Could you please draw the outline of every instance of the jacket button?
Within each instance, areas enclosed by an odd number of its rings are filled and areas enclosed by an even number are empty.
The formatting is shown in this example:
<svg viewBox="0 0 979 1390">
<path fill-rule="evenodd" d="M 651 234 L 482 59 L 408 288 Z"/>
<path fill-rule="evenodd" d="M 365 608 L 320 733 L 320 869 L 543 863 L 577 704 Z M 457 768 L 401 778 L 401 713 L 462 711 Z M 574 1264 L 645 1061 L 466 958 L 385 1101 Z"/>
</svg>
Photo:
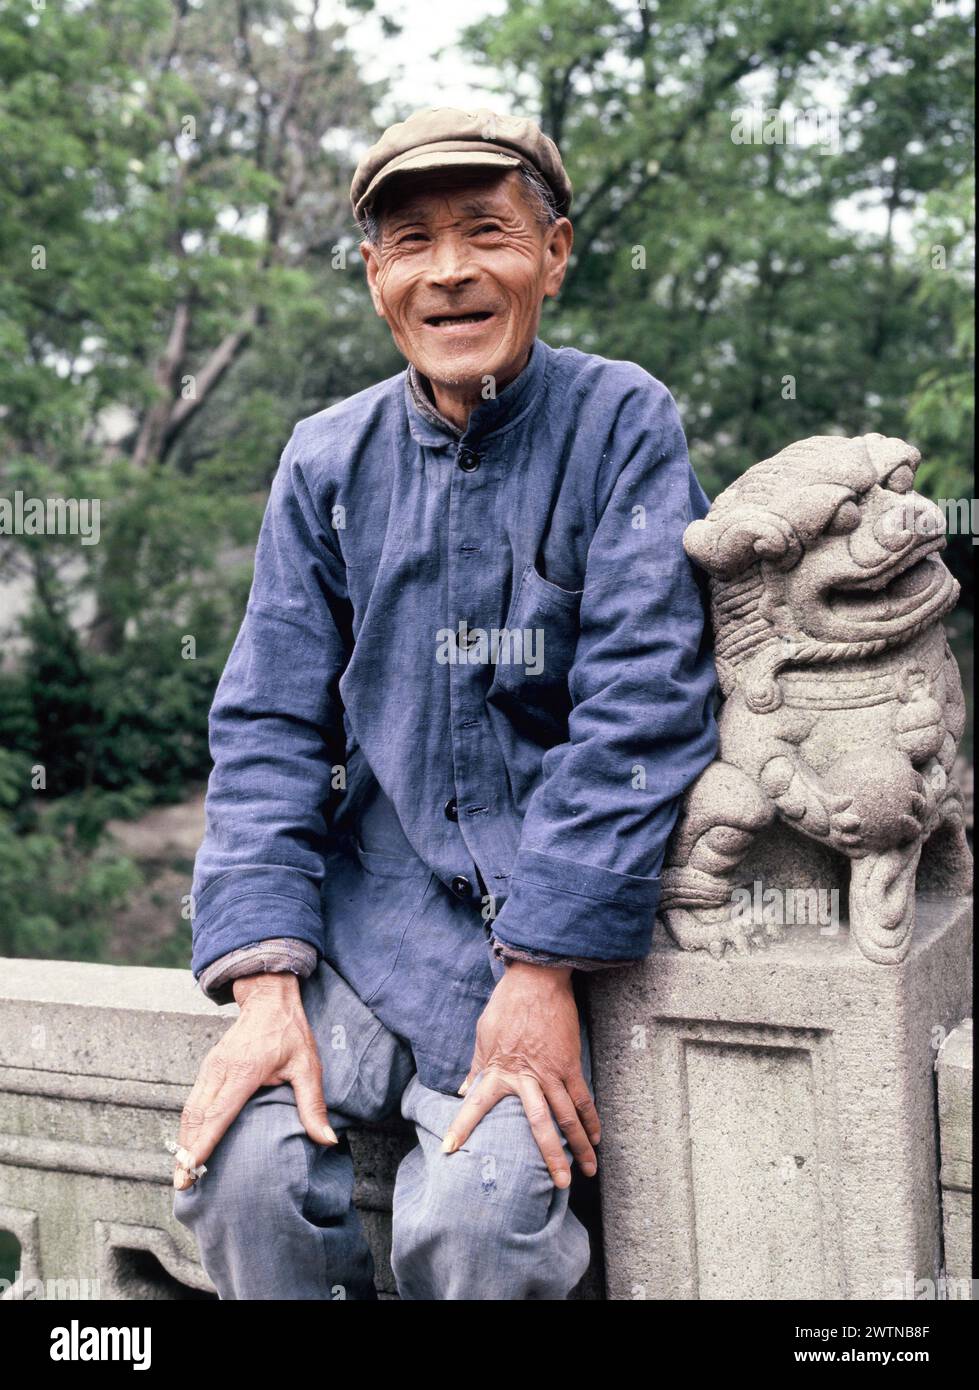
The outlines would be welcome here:
<svg viewBox="0 0 979 1390">
<path fill-rule="evenodd" d="M 459 451 L 457 462 L 459 467 L 464 471 L 469 472 L 474 472 L 480 467 L 480 457 L 470 450 L 464 448 Z"/>
<path fill-rule="evenodd" d="M 454 821 L 458 821 L 458 815 L 457 800 L 453 797 L 446 802 L 444 806 L 444 813 L 447 819 Z"/>
<path fill-rule="evenodd" d="M 472 890 L 472 886 L 470 881 L 466 876 L 458 875 L 451 880 L 450 888 L 459 898 L 466 898 L 471 896 Z"/>
</svg>

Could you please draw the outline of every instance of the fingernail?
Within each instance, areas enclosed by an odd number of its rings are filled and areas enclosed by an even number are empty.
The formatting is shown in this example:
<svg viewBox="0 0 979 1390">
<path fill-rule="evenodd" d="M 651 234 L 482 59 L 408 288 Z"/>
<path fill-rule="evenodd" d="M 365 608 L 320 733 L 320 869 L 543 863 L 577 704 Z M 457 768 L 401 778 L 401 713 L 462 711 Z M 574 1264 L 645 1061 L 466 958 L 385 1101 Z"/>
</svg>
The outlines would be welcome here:
<svg viewBox="0 0 979 1390">
<path fill-rule="evenodd" d="M 571 1179 L 570 1174 L 566 1171 L 558 1172 L 554 1177 L 555 1186 L 562 1189 L 569 1186 Z"/>
<path fill-rule="evenodd" d="M 464 1097 L 469 1089 L 469 1082 L 467 1081 L 462 1084 L 457 1093 L 459 1096 Z"/>
<path fill-rule="evenodd" d="M 173 1187 L 179 1191 L 185 1190 L 192 1185 L 192 1181 L 188 1172 L 183 1167 L 179 1166 L 174 1170 L 173 1179 Z"/>
<path fill-rule="evenodd" d="M 441 1153 L 450 1154 L 456 1151 L 459 1146 L 455 1136 L 450 1132 L 446 1134 L 441 1147 Z"/>
<path fill-rule="evenodd" d="M 334 1145 L 338 1145 L 339 1141 L 338 1137 L 330 1125 L 323 1125 L 323 1133 L 328 1143 Z"/>
<path fill-rule="evenodd" d="M 588 1177 L 594 1176 L 598 1170 L 595 1163 L 587 1162 L 581 1165 L 581 1170 L 584 1175 Z"/>
</svg>

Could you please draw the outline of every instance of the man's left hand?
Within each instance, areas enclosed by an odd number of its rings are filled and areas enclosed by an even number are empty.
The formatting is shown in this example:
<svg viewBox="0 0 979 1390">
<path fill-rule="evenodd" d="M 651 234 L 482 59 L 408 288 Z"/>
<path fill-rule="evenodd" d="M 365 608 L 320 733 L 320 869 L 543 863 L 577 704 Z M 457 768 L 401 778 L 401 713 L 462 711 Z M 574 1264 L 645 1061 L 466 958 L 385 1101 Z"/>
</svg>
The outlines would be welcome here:
<svg viewBox="0 0 979 1390">
<path fill-rule="evenodd" d="M 571 970 L 511 961 L 495 989 L 478 1023 L 475 1054 L 469 1074 L 459 1092 L 467 1097 L 443 1140 L 443 1152 L 452 1153 L 463 1145 L 481 1119 L 507 1094 L 520 1098 L 535 1139 L 556 1187 L 563 1188 L 571 1184 L 570 1168 L 553 1115 L 583 1173 L 592 1177 L 598 1169 L 594 1148 L 601 1138 L 599 1117 L 581 1069 L 579 1019 L 571 983 Z M 483 1073 L 471 1095 L 466 1091 L 478 1074 Z"/>
</svg>

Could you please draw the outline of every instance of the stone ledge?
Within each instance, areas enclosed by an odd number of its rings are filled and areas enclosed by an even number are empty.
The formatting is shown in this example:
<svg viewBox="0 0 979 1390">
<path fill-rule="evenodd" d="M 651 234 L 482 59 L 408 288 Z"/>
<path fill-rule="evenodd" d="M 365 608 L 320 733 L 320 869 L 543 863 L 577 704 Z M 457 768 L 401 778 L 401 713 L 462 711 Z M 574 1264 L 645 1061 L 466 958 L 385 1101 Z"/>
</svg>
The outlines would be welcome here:
<svg viewBox="0 0 979 1390">
<path fill-rule="evenodd" d="M 188 970 L 0 958 L 0 1228 L 14 1233 L 22 1247 L 21 1268 L 25 1278 L 75 1282 L 88 1288 L 97 1280 L 101 1298 L 186 1298 L 214 1296 L 189 1232 L 172 1219 L 172 1160 L 164 1144 L 177 1135 L 179 1116 L 204 1055 L 238 1015 L 237 1005 L 216 1006 L 201 993 Z M 390 1262 L 392 1196 L 398 1163 L 415 1141 L 411 1126 L 400 1122 L 348 1130 L 355 1171 L 354 1197 L 375 1262 L 380 1296 L 396 1297 Z M 600 1252 L 573 1298 L 599 1299 Z"/>
<path fill-rule="evenodd" d="M 886 968 L 865 960 L 842 929 L 835 937 L 799 927 L 764 954 L 715 962 L 702 953 L 678 952 L 659 929 L 647 961 L 588 981 L 597 1094 L 605 1126 L 601 1169 L 606 1238 L 594 1264 L 606 1259 L 611 1298 L 886 1297 L 883 1286 L 906 1273 L 934 1279 L 940 1267 L 943 1223 L 947 1277 L 960 1281 L 968 1267 L 971 1200 L 971 1028 L 954 1026 L 968 1010 L 969 900 L 919 898 L 915 942 L 905 964 Z M 238 1008 L 208 1002 L 187 971 L 0 958 L 0 1226 L 19 1238 L 25 1279 L 98 1281 L 101 1298 L 200 1298 L 214 1295 L 189 1233 L 172 1220 L 171 1160 L 165 1149 L 203 1055 L 235 1018 Z M 408 1125 L 351 1131 L 357 1205 L 375 1258 L 381 1296 L 396 1296 L 389 1265 L 391 1199 L 397 1164 L 413 1141 Z M 594 1271 L 576 1298 L 604 1298 Z M 938 1106 L 942 1117 L 941 1209 L 936 1159 Z M 938 1028 L 948 1033 L 936 1063 L 933 1047 Z"/>
<path fill-rule="evenodd" d="M 172 1219 L 172 1162 L 164 1143 L 176 1134 L 179 1116 L 202 1057 L 238 1015 L 237 1005 L 216 1006 L 201 993 L 188 970 L 0 958 L 0 1228 L 10 1230 L 22 1244 L 21 1270 L 28 1279 L 99 1281 L 102 1298 L 173 1298 L 206 1296 L 213 1291 L 188 1232 Z M 357 1174 L 354 1196 L 377 1264 L 379 1288 L 389 1296 L 395 1291 L 389 1265 L 391 1200 L 397 1163 L 412 1141 L 408 1125 L 355 1130 L 349 1135 Z"/>
</svg>

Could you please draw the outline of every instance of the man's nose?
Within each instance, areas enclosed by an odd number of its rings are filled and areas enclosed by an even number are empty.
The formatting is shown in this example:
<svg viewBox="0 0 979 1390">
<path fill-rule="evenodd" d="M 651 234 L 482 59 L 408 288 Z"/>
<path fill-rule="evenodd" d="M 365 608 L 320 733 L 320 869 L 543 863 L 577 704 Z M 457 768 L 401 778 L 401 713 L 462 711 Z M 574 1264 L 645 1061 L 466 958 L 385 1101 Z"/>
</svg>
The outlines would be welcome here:
<svg viewBox="0 0 979 1390">
<path fill-rule="evenodd" d="M 474 278 L 476 273 L 469 246 L 462 239 L 451 237 L 436 240 L 428 266 L 427 277 L 430 284 L 441 287 L 456 288 Z"/>
</svg>

